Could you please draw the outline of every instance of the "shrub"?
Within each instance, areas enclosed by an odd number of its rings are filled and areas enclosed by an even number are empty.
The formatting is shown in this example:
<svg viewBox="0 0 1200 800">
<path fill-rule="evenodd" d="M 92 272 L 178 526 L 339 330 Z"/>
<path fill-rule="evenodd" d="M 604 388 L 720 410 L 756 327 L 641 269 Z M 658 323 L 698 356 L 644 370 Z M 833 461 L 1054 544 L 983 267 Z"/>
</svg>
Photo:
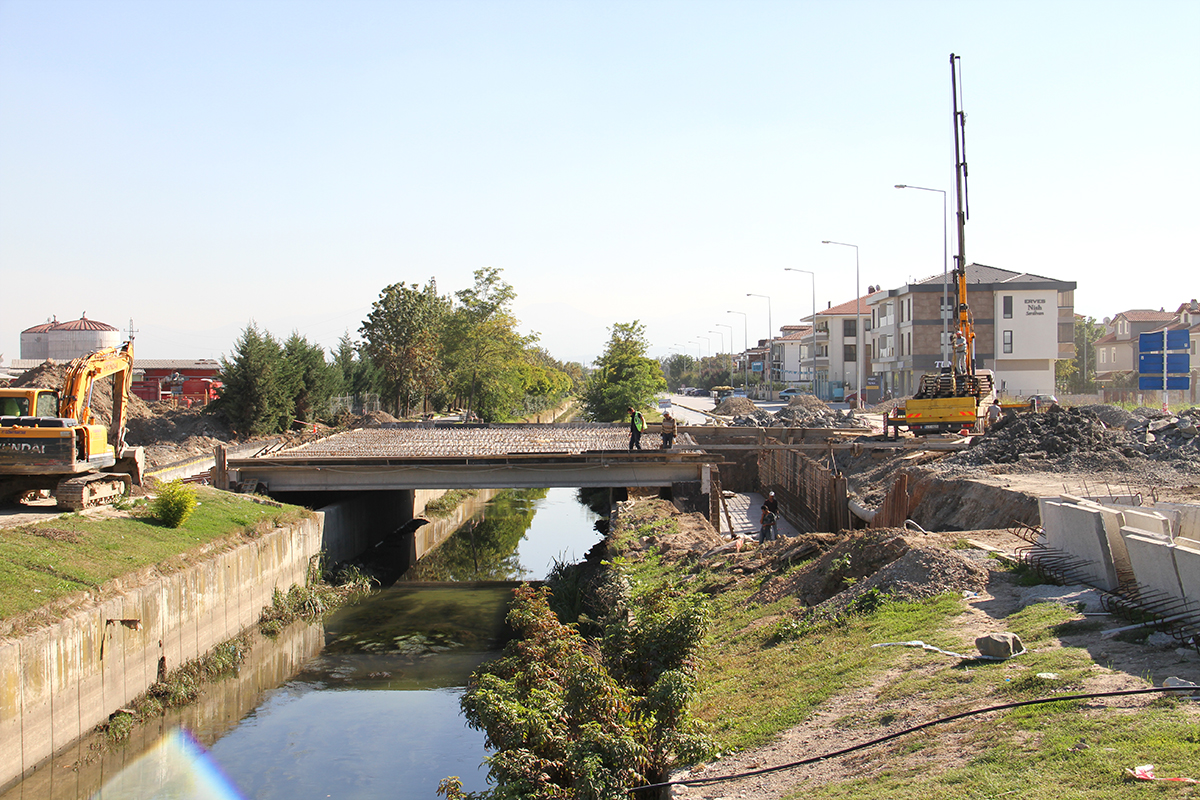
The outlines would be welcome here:
<svg viewBox="0 0 1200 800">
<path fill-rule="evenodd" d="M 198 503 L 195 491 L 192 487 L 177 481 L 173 481 L 160 487 L 158 496 L 151 506 L 151 514 L 158 520 L 169 527 L 176 528 L 181 527 L 195 509 Z"/>
</svg>

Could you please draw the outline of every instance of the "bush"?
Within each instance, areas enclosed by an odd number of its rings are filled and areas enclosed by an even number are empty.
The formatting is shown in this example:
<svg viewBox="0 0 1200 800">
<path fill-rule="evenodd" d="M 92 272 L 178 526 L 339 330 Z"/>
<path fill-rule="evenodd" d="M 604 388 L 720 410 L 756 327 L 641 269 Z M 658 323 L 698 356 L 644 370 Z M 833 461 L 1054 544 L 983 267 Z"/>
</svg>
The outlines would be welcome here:
<svg viewBox="0 0 1200 800">
<path fill-rule="evenodd" d="M 169 527 L 176 528 L 181 527 L 195 509 L 198 503 L 195 490 L 191 487 L 176 480 L 161 486 L 157 497 L 150 507 L 151 514 L 158 520 Z"/>
</svg>

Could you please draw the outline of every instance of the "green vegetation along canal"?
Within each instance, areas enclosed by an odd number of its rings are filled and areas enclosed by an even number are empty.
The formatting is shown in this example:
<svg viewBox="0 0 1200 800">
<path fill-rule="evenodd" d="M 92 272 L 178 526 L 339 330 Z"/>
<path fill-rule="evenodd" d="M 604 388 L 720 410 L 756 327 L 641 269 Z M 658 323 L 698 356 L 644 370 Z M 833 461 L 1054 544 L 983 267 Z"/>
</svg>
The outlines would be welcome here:
<svg viewBox="0 0 1200 800">
<path fill-rule="evenodd" d="M 504 491 L 400 582 L 332 615 L 322 624 L 258 642 L 236 680 L 246 686 L 210 687 L 196 707 L 182 712 L 131 748 L 150 749 L 175 726 L 183 726 L 204 746 L 242 798 L 432 798 L 440 779 L 457 774 L 469 792 L 486 789 L 484 734 L 467 727 L 457 704 L 470 673 L 480 664 L 496 655 L 503 644 L 509 588 L 486 582 L 543 579 L 555 561 L 578 561 L 602 537 L 593 526 L 598 517 L 569 489 Z M 103 797 L 130 796 L 110 783 L 120 762 L 133 763 L 132 751 L 120 759 L 105 759 Z M 79 794 L 62 793 L 62 770 L 57 763 L 38 771 L 53 770 L 54 797 L 88 797 L 97 787 L 80 778 Z M 41 796 L 46 786 L 33 787 L 31 776 L 0 799 Z M 292 669 L 255 666 L 272 661 L 287 661 L 290 655 Z M 134 792 L 149 797 L 162 787 L 142 784 Z M 255 686 L 253 672 L 267 676 Z M 289 651 L 269 654 L 263 648 Z"/>
</svg>

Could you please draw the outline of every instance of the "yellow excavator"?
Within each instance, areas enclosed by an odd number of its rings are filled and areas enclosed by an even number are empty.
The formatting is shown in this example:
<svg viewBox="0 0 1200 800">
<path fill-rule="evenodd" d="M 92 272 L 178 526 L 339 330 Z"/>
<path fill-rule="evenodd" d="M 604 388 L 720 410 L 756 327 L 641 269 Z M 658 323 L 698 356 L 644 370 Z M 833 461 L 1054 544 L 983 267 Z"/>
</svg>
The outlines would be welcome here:
<svg viewBox="0 0 1200 800">
<path fill-rule="evenodd" d="M 988 402 L 994 399 L 994 377 L 990 370 L 976 368 L 976 339 L 967 291 L 965 244 L 965 223 L 969 216 L 966 201 L 965 113 L 960 110 L 961 84 L 956 68 L 958 57 L 951 53 L 950 62 L 951 66 L 955 143 L 958 253 L 955 257 L 954 277 L 956 300 L 954 304 L 955 324 L 953 338 L 954 360 L 938 362 L 938 371 L 924 374 L 914 396 L 884 420 L 885 436 L 889 429 L 897 436 L 900 428 L 906 428 L 916 434 L 951 432 L 973 429 Z"/>
<path fill-rule="evenodd" d="M 144 449 L 127 445 L 124 439 L 133 368 L 133 344 L 129 341 L 118 348 L 107 348 L 70 361 L 62 387 L 58 390 L 35 387 L 0 388 L 0 503 L 7 503 L 48 490 L 61 508 L 74 511 L 111 503 L 128 494 L 132 484 L 141 484 L 144 462 Z M 111 427 L 99 424 L 92 412 L 92 390 L 96 381 L 111 375 L 113 379 Z"/>
</svg>

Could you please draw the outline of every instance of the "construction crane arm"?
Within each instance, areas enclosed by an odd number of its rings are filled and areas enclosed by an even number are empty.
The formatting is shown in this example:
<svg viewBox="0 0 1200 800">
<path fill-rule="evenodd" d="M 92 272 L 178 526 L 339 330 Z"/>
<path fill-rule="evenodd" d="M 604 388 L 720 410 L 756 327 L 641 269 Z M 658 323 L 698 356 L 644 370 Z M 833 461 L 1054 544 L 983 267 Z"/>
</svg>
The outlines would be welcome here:
<svg viewBox="0 0 1200 800">
<path fill-rule="evenodd" d="M 75 418 L 83 425 L 92 424 L 91 396 L 94 382 L 113 374 L 113 406 L 110 430 L 110 442 L 119 450 L 123 447 L 127 414 L 127 404 L 131 386 L 133 369 L 133 341 L 125 343 L 118 348 L 108 348 L 77 358 L 70 362 L 61 392 L 59 415 L 65 418 Z"/>
</svg>

